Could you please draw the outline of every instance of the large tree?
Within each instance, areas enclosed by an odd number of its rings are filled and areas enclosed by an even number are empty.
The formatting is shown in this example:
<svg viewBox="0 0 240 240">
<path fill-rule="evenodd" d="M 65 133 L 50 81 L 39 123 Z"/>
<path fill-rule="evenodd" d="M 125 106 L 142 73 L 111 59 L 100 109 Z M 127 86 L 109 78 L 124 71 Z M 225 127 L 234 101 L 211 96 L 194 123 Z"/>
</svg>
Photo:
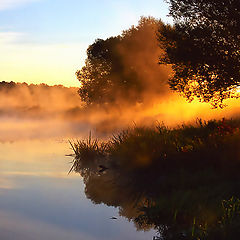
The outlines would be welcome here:
<svg viewBox="0 0 240 240">
<path fill-rule="evenodd" d="M 164 24 L 162 22 L 151 17 L 142 17 L 137 26 L 133 26 L 118 36 L 109 38 L 105 40 L 98 39 L 91 45 L 87 48 L 87 57 L 84 67 L 76 73 L 77 77 L 81 84 L 79 94 L 82 100 L 89 105 L 99 105 L 103 106 L 124 103 L 133 104 L 143 102 L 147 97 L 143 95 L 147 92 L 152 94 L 150 95 L 158 94 L 158 96 L 163 96 L 163 93 L 168 89 L 167 84 L 168 73 L 165 66 L 159 66 L 157 63 L 159 55 L 161 51 L 158 46 L 157 35 L 158 28 Z"/>
<path fill-rule="evenodd" d="M 174 71 L 173 75 L 169 81 L 171 88 L 181 93 L 191 101 L 195 96 L 204 102 L 210 102 L 214 107 L 223 106 L 223 100 L 232 97 L 237 97 L 236 90 L 240 83 L 240 0 L 224 0 L 220 1 L 210 0 L 169 0 L 170 8 L 170 14 L 173 18 L 175 27 L 163 26 L 159 32 L 159 42 L 161 47 L 165 49 L 165 56 L 160 57 L 160 63 L 167 64 L 171 64 Z"/>
</svg>

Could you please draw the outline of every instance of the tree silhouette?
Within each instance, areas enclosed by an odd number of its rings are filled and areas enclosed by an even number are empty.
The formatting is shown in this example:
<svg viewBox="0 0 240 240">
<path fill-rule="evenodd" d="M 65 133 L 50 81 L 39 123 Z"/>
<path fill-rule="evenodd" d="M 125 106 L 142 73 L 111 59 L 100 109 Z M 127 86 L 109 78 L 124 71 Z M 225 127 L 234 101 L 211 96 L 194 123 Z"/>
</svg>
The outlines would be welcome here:
<svg viewBox="0 0 240 240">
<path fill-rule="evenodd" d="M 114 38 L 110 38 L 106 40 L 98 39 L 91 45 L 87 48 L 87 60 L 85 61 L 85 65 L 81 70 L 77 71 L 76 75 L 82 86 L 79 90 L 79 94 L 82 100 L 88 104 L 95 103 L 103 103 L 107 101 L 111 101 L 112 94 L 107 90 L 115 87 L 116 83 L 111 81 L 111 79 L 115 73 L 116 70 L 113 68 L 119 69 L 121 64 L 120 60 L 115 53 L 114 48 L 120 41 L 119 36 Z M 114 60 L 115 65 L 111 64 Z"/>
<path fill-rule="evenodd" d="M 87 58 L 85 62 L 85 66 L 80 70 L 76 72 L 77 77 L 81 84 L 79 91 L 79 94 L 82 100 L 89 105 L 94 104 L 102 105 L 117 104 L 124 101 L 130 103 L 142 102 L 143 98 L 142 93 L 151 87 L 156 92 L 163 93 L 167 88 L 167 74 L 163 74 L 163 68 L 157 64 L 158 57 L 160 50 L 158 47 L 157 35 L 156 34 L 159 27 L 164 24 L 162 22 L 151 17 L 142 17 L 137 26 L 133 26 L 118 36 L 109 38 L 105 40 L 98 39 L 91 45 L 87 48 Z M 154 87 L 151 82 L 157 82 L 158 87 Z"/>
<path fill-rule="evenodd" d="M 240 2 L 237 0 L 225 0 L 221 1 L 205 0 L 169 0 L 170 8 L 170 14 L 174 20 L 174 28 L 167 26 L 163 26 L 159 33 L 159 42 L 162 48 L 166 50 L 166 55 L 160 58 L 160 63 L 168 64 L 172 64 L 174 74 L 169 81 L 171 88 L 181 93 L 191 101 L 195 96 L 204 102 L 210 102 L 214 107 L 223 106 L 223 100 L 232 97 L 238 97 L 234 90 L 240 85 Z"/>
</svg>

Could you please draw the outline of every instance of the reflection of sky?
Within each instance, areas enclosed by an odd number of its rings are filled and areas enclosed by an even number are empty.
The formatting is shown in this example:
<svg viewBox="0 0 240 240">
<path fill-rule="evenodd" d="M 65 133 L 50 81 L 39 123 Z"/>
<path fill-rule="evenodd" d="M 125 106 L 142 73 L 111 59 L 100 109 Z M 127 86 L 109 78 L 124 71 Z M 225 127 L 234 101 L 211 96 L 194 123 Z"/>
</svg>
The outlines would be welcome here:
<svg viewBox="0 0 240 240">
<path fill-rule="evenodd" d="M 94 205 L 84 196 L 83 185 L 82 181 L 79 175 L 72 174 L 67 175 L 70 165 L 70 159 L 64 156 L 72 152 L 66 142 L 42 141 L 26 142 L 5 143 L 0 145 L 0 150 L 1 154 L 0 161 L 0 239 L 18 240 L 43 239 L 82 239 L 86 240 L 103 239 L 152 239 L 153 232 L 148 233 L 136 232 L 134 226 L 121 217 L 114 221 L 108 218 L 117 215 L 117 209 L 100 205 Z"/>
</svg>

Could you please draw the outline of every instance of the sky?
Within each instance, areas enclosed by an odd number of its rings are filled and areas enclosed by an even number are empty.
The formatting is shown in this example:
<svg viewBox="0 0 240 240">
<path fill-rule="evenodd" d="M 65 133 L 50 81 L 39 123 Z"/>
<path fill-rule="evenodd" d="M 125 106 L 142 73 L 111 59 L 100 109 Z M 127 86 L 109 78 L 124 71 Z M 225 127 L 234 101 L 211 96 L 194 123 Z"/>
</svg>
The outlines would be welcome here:
<svg viewBox="0 0 240 240">
<path fill-rule="evenodd" d="M 98 38 L 103 39 L 120 34 L 123 30 L 127 29 L 133 25 L 136 25 L 141 16 L 152 16 L 157 18 L 161 18 L 164 22 L 172 22 L 167 16 L 168 12 L 168 7 L 164 0 L 83 0 L 0 0 L 0 81 L 8 81 L 34 83 L 34 84 L 45 83 L 49 85 L 79 86 L 79 83 L 75 76 L 75 72 L 83 66 L 86 55 L 86 48 Z"/>
</svg>

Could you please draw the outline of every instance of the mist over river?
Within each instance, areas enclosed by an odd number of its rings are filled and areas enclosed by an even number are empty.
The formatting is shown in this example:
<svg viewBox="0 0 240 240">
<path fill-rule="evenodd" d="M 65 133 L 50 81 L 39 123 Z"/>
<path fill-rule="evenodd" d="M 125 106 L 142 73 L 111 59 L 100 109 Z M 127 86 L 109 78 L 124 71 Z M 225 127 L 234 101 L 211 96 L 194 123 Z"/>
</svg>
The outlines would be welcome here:
<svg viewBox="0 0 240 240">
<path fill-rule="evenodd" d="M 106 139 L 110 137 L 112 133 L 136 124 L 151 126 L 162 121 L 171 126 L 185 122 L 194 122 L 198 116 L 207 119 L 238 115 L 238 101 L 233 102 L 232 108 L 221 110 L 205 111 L 210 106 L 194 104 L 188 104 L 178 97 L 173 96 L 161 101 L 154 101 L 148 105 L 141 105 L 117 106 L 111 109 L 84 108 L 77 93 L 77 88 L 66 88 L 62 86 L 33 85 L 9 83 L 2 82 L 0 86 L 0 174 L 0 239 L 8 240 L 18 240 L 67 239 L 71 240 L 80 239 L 87 240 L 134 239 L 139 240 L 151 239 L 156 234 L 154 230 L 145 231 L 137 231 L 132 221 L 130 222 L 122 216 L 132 214 L 130 205 L 121 213 L 118 208 L 104 205 L 103 203 L 95 205 L 92 201 L 85 196 L 85 184 L 80 174 L 75 172 L 68 173 L 72 166 L 73 156 L 65 156 L 73 154 L 69 141 L 73 141 L 77 139 L 87 139 L 90 133 L 95 137 Z M 111 189 L 102 195 L 111 198 Z M 102 188 L 96 185 L 93 191 L 101 192 Z"/>
</svg>

